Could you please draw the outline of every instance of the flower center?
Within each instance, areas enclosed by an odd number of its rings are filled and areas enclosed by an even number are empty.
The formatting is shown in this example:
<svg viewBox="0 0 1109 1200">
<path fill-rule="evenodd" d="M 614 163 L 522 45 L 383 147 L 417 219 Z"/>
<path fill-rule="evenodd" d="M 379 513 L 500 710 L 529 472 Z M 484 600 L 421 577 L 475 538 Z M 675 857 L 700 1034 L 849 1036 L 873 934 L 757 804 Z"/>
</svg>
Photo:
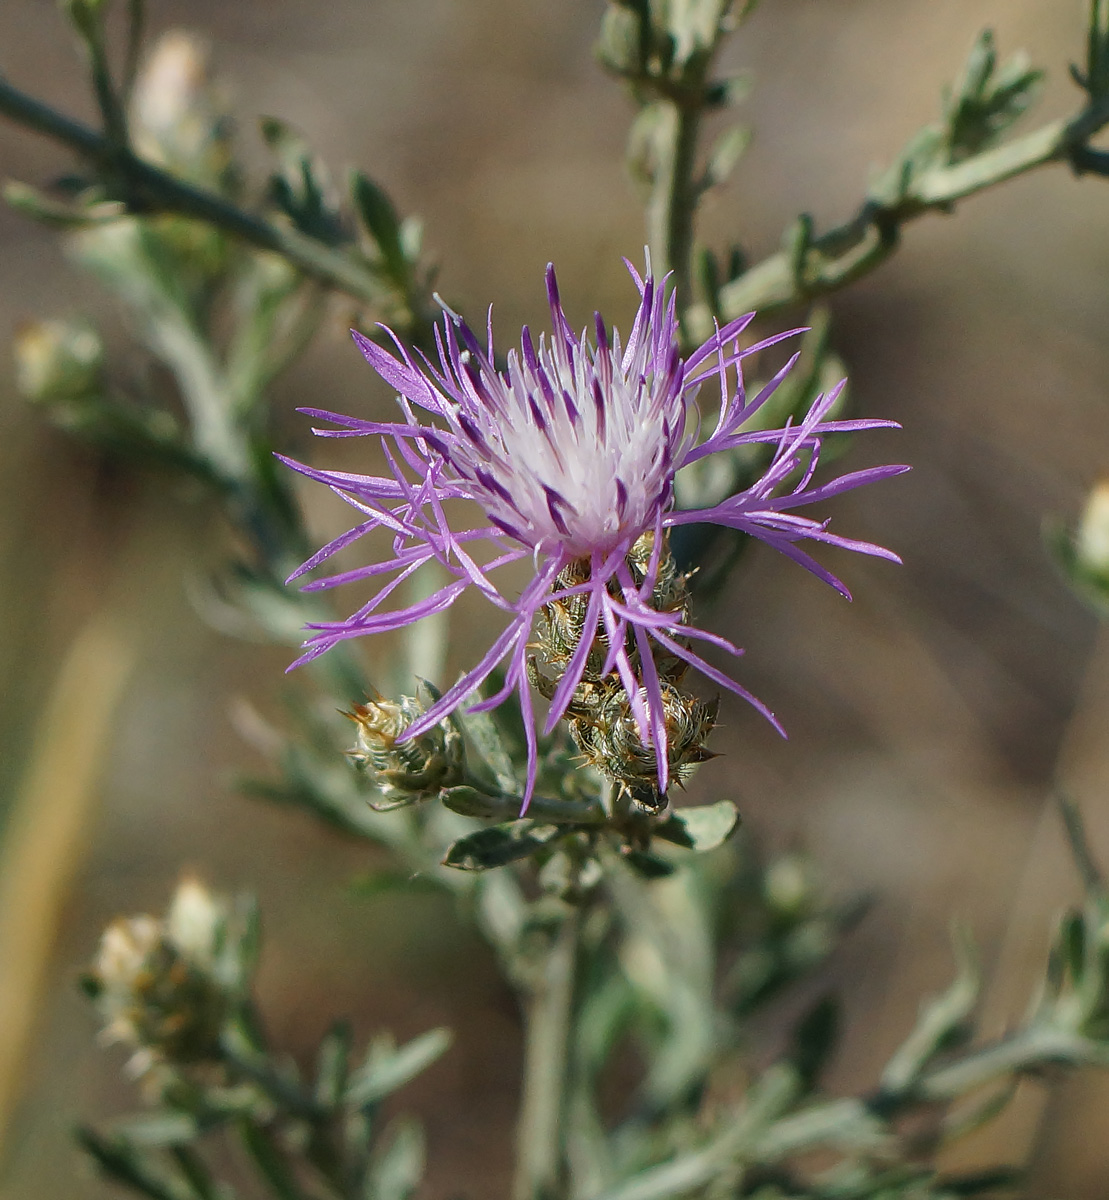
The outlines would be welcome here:
<svg viewBox="0 0 1109 1200">
<path fill-rule="evenodd" d="M 632 363 L 627 371 L 620 369 L 615 347 L 575 344 L 550 346 L 541 338 L 538 354 L 509 352 L 507 373 L 482 372 L 473 382 L 481 402 L 464 445 L 466 452 L 454 465 L 476 485 L 475 495 L 491 518 L 527 545 L 557 543 L 576 558 L 607 551 L 651 527 L 660 509 L 670 503 L 676 445 L 686 423 L 678 361 Z"/>
</svg>

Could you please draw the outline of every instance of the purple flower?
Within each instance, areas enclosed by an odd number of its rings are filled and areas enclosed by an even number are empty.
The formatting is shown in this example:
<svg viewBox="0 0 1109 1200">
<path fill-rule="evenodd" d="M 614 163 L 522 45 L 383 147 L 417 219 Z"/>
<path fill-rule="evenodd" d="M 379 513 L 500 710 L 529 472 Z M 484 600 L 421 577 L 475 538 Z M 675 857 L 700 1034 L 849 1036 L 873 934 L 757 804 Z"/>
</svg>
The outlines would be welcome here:
<svg viewBox="0 0 1109 1200">
<path fill-rule="evenodd" d="M 730 322 L 684 360 L 680 357 L 674 299 L 649 275 L 644 279 L 628 264 L 642 299 L 626 346 L 595 316 L 595 343 L 573 332 L 561 306 L 553 269 L 546 269 L 553 333 L 535 342 L 526 326 L 503 371 L 495 367 L 491 328 L 484 346 L 461 318 L 447 310 L 442 335 L 436 331 L 439 364 L 412 355 L 389 330 L 396 356 L 356 333 L 354 338 L 370 365 L 397 391 L 402 420 L 389 424 L 312 409 L 302 410 L 338 427 L 314 431 L 327 437 L 378 436 L 390 470 L 384 477 L 318 470 L 290 461 L 293 468 L 328 485 L 362 515 L 360 523 L 325 546 L 293 574 L 295 580 L 369 532 L 382 527 L 394 533 L 390 557 L 306 584 L 309 590 L 378 577 L 384 581 L 372 599 L 346 620 L 311 625 L 299 666 L 342 640 L 400 627 L 449 608 L 464 591 L 475 586 L 508 616 L 506 625 L 479 661 L 405 733 L 416 738 L 464 702 L 504 663 L 504 686 L 473 709 L 489 710 L 517 692 L 528 744 L 527 804 L 536 778 L 536 726 L 527 668 L 533 624 L 545 605 L 579 596 L 585 624 L 550 702 L 545 733 L 564 715 L 598 646 L 607 655 L 600 675 L 615 674 L 623 684 L 641 739 L 656 755 L 660 793 L 668 781 L 667 729 L 655 656 L 674 656 L 751 703 L 780 729 L 769 709 L 690 647 L 695 639 L 741 655 L 731 642 L 689 624 L 684 611 L 661 611 L 651 603 L 668 528 L 705 521 L 743 531 L 767 542 L 850 598 L 845 586 L 811 557 L 802 542 L 819 542 L 899 561 L 890 550 L 828 532 L 827 522 L 799 514 L 798 508 L 909 469 L 887 465 L 849 473 L 817 486 L 812 482 L 825 434 L 893 426 L 886 420 L 827 420 L 844 385 L 818 397 L 804 419 L 770 431 L 748 427 L 797 360 L 797 354 L 752 398 L 746 397 L 742 360 L 799 331 L 790 331 L 742 349 L 739 338 L 755 314 Z M 766 445 L 770 462 L 755 484 L 708 509 L 675 509 L 675 473 L 709 455 L 753 443 Z M 382 610 L 401 582 L 433 560 L 447 570 L 451 580 L 425 599 L 401 609 Z M 535 574 L 519 595 L 507 594 L 492 579 L 498 566 L 530 557 Z M 696 398 L 703 384 L 719 387 L 721 409 L 712 433 L 704 437 Z M 650 561 L 637 580 L 627 557 L 642 535 L 654 535 Z M 477 502 L 486 523 L 470 528 L 447 513 L 459 500 Z"/>
</svg>

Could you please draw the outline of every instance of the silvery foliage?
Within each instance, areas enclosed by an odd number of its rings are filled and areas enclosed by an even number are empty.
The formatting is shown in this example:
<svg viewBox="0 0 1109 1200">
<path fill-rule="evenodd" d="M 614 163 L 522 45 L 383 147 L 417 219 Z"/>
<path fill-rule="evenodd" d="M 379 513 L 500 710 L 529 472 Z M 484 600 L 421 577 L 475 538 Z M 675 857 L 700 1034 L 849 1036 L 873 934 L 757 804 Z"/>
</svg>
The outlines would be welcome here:
<svg viewBox="0 0 1109 1200">
<path fill-rule="evenodd" d="M 578 697 L 576 742 L 561 727 L 539 742 L 529 785 L 525 728 L 507 711 L 458 706 L 408 741 L 402 735 L 439 701 L 432 684 L 414 686 L 403 662 L 370 683 L 350 646 L 339 646 L 311 666 L 314 692 L 294 691 L 287 730 L 246 722 L 274 769 L 243 787 L 264 800 L 296 807 L 386 851 L 373 887 L 434 886 L 487 938 L 527 1017 L 517 1199 L 656 1200 L 680 1196 L 859 1198 L 989 1196 L 1018 1185 L 1013 1170 L 949 1176 L 936 1164 L 943 1148 L 997 1118 L 1021 1079 L 1107 1062 L 1109 1044 L 1109 896 L 1072 804 L 1063 805 L 1086 896 L 1058 925 L 1041 990 L 1025 1021 L 997 1041 L 977 1040 L 973 1019 L 981 980 L 969 938 L 956 938 L 957 978 L 922 1014 L 868 1094 L 836 1097 L 822 1090 L 822 1070 L 836 1042 L 838 1004 L 824 995 L 801 1014 L 773 1062 L 749 1053 L 752 1018 L 797 1011 L 786 995 L 824 964 L 864 905 L 825 899 L 813 864 L 796 855 L 761 859 L 731 800 L 679 808 L 632 786 L 604 765 L 628 741 L 606 716 L 606 675 L 588 679 L 601 698 Z M 70 254 L 128 310 L 150 372 L 108 357 L 94 322 L 46 319 L 23 330 L 16 347 L 20 389 L 52 419 L 113 455 L 194 481 L 223 511 L 238 548 L 205 598 L 206 615 L 228 632 L 296 645 L 304 626 L 334 619 L 317 594 L 287 589 L 283 581 L 313 549 L 285 474 L 275 466 L 269 386 L 308 344 L 338 294 L 371 340 L 385 321 L 407 344 L 434 354 L 437 307 L 418 220 L 400 215 L 381 185 L 357 169 L 339 181 L 289 123 L 266 118 L 261 130 L 273 163 L 261 187 L 242 164 L 227 110 L 196 39 L 176 33 L 144 51 L 142 0 L 128 0 L 123 47 L 108 44 L 108 0 L 66 0 L 64 8 L 84 52 L 101 122 L 95 130 L 66 117 L 0 78 L 0 113 L 71 148 L 81 170 L 48 190 L 9 184 L 9 203 L 60 230 Z M 448 1047 L 438 1030 L 398 1048 L 384 1035 L 358 1054 L 341 1022 L 322 1039 L 313 1068 L 296 1068 L 266 1036 L 252 987 L 259 940 L 255 911 L 186 881 L 164 917 L 135 917 L 110 927 L 86 983 L 109 1039 L 125 1044 L 147 1108 L 141 1115 L 80 1136 L 108 1179 L 157 1200 L 210 1200 L 235 1194 L 220 1174 L 236 1152 L 261 1195 L 402 1198 L 418 1189 L 425 1151 L 418 1126 L 404 1117 L 383 1124 L 379 1106 Z M 603 16 L 596 55 L 635 102 L 627 161 L 644 200 L 653 270 L 669 277 L 683 354 L 752 309 L 764 317 L 847 286 L 894 253 L 907 223 L 1039 166 L 1062 162 L 1081 174 L 1109 174 L 1093 136 L 1109 122 L 1109 4 L 1092 0 L 1075 115 L 1018 136 L 1011 129 L 1032 102 L 1040 73 L 1019 57 L 1003 65 L 985 32 L 931 124 L 869 186 L 854 216 L 824 233 L 805 214 L 787 224 L 778 251 L 754 264 L 738 243 L 718 251 L 696 240 L 697 204 L 737 166 L 749 134 L 737 123 L 705 151 L 703 120 L 741 103 L 749 83 L 716 72 L 719 46 L 743 27 L 754 0 L 611 0 Z M 737 531 L 691 524 L 674 531 L 672 589 L 683 607 L 711 599 L 746 544 Z M 787 427 L 843 377 L 825 311 L 814 308 L 796 365 L 774 390 L 766 426 Z M 687 468 L 673 482 L 677 510 L 711 508 L 760 480 L 771 452 L 753 438 Z M 1109 591 L 1103 498 L 1096 493 L 1077 537 L 1056 536 L 1058 558 L 1078 588 L 1100 605 Z M 631 1045 L 638 1056 L 637 1084 L 616 1109 L 600 1099 L 615 1062 Z M 698 762 L 713 714 L 690 709 Z M 571 641 L 546 647 L 545 664 L 574 656 Z M 566 634 L 551 615 L 547 640 Z"/>
</svg>

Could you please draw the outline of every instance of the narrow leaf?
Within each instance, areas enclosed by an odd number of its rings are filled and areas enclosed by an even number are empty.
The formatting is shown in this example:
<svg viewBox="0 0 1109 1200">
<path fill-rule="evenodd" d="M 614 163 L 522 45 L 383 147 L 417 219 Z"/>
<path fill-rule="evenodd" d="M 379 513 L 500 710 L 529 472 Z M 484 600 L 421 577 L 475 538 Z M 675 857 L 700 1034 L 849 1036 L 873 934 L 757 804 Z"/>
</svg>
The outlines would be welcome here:
<svg viewBox="0 0 1109 1200">
<path fill-rule="evenodd" d="M 379 1043 L 372 1048 L 366 1063 L 352 1075 L 344 1097 L 344 1103 L 354 1107 L 363 1107 L 376 1102 L 395 1091 L 421 1073 L 445 1052 L 453 1039 L 449 1029 L 439 1028 L 419 1036 L 398 1049 Z"/>
<path fill-rule="evenodd" d="M 408 1200 L 422 1180 L 425 1167 L 426 1149 L 423 1131 L 415 1121 L 399 1120 L 389 1125 L 384 1136 L 384 1148 L 377 1153 L 372 1161 L 365 1191 L 366 1200 Z"/>
<path fill-rule="evenodd" d="M 345 1021 L 337 1021 L 322 1039 L 317 1056 L 317 1065 L 315 1093 L 317 1101 L 324 1107 L 333 1108 L 340 1104 L 347 1084 L 352 1036 L 350 1025 Z"/>
<path fill-rule="evenodd" d="M 483 829 L 460 839 L 449 846 L 442 865 L 466 871 L 483 871 L 528 857 L 544 849 L 564 831 L 552 826 L 537 826 L 528 821 L 515 821 Z"/>
<path fill-rule="evenodd" d="M 351 197 L 364 227 L 378 247 L 389 275 L 396 280 L 404 279 L 408 268 L 402 243 L 400 222 L 395 208 L 386 193 L 361 171 L 352 171 L 350 179 Z"/>
<path fill-rule="evenodd" d="M 724 843 L 739 826 L 739 814 L 736 805 L 731 800 L 724 800 L 709 806 L 699 806 L 677 810 L 663 823 L 654 830 L 657 836 L 700 853 L 714 849 Z"/>
</svg>

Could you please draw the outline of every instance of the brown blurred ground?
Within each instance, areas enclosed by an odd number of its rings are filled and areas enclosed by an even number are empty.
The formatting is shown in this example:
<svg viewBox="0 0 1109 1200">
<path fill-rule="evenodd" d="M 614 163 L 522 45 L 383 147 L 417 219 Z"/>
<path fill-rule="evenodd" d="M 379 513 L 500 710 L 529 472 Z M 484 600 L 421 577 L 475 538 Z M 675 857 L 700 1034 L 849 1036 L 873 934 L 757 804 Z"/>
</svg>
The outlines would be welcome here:
<svg viewBox="0 0 1109 1200">
<path fill-rule="evenodd" d="M 1039 541 L 1044 513 L 1075 513 L 1084 490 L 1109 468 L 1108 344 L 1109 188 L 1052 169 L 913 227 L 895 260 L 833 303 L 838 346 L 849 363 L 859 408 L 901 420 L 906 429 L 856 446 L 854 463 L 899 457 L 915 472 L 840 505 L 841 527 L 896 547 L 906 565 L 842 563 L 858 599 L 852 607 L 768 553 L 746 564 L 714 621 L 748 648 L 742 678 L 785 719 L 792 740 L 780 744 L 750 713 L 728 710 L 729 755 L 701 773 L 699 789 L 733 794 L 766 842 L 809 846 L 837 891 L 875 890 L 881 902 L 835 962 L 850 1020 L 834 1083 L 864 1085 L 910 1025 L 920 995 L 949 978 L 948 918 L 969 920 L 997 972 L 987 1011 L 993 1032 L 1022 1007 L 1053 912 L 1075 889 L 1045 797 L 1057 767 L 1086 806 L 1095 839 L 1109 859 L 1109 644 L 1053 575 Z M 234 797 L 227 776 L 254 763 L 226 726 L 226 700 L 238 691 L 264 697 L 278 684 L 285 655 L 229 643 L 201 626 L 184 588 L 219 557 L 218 531 L 174 493 L 105 469 L 15 401 L 9 374 L 0 377 L 0 787 L 9 792 L 24 760 L 27 733 L 65 650 L 89 612 L 119 596 L 142 652 L 79 884 L 69 899 L 2 1187 L 13 1198 L 100 1194 L 67 1138 L 77 1118 L 120 1110 L 131 1101 L 114 1058 L 94 1048 L 92 1020 L 71 986 L 103 922 L 120 912 L 159 908 L 184 862 L 221 887 L 257 890 L 270 931 L 262 983 L 275 1034 L 304 1049 L 335 1011 L 406 1037 L 440 1021 L 459 1030 L 457 1048 L 406 1096 L 429 1122 L 433 1196 L 503 1194 L 509 1164 L 518 1036 L 514 1009 L 482 951 L 461 935 L 434 898 L 360 900 L 349 885 L 366 855 L 298 818 Z M 402 209 L 423 214 L 446 294 L 475 310 L 494 300 L 500 330 L 542 317 L 541 267 L 553 258 L 572 317 L 581 321 L 595 305 L 625 325 L 631 299 L 618 255 L 639 256 L 643 231 L 620 161 L 630 107 L 590 59 L 599 4 L 519 4 L 506 0 L 226 4 L 152 2 L 154 31 L 184 24 L 210 35 L 252 142 L 251 114 L 272 113 L 298 122 L 332 163 L 358 162 L 389 187 Z M 757 76 L 746 114 L 758 136 L 732 190 L 712 202 L 704 227 L 716 240 L 739 233 L 755 255 L 770 251 L 786 222 L 806 208 L 822 225 L 849 215 L 868 175 L 928 119 L 980 26 L 995 24 L 1004 53 L 1026 45 L 1051 74 L 1036 121 L 1078 102 L 1064 66 L 1081 52 L 1079 0 L 768 0 L 729 55 Z M 1105 1082 L 1085 1082 L 1053 1097 L 1044 1133 L 1034 1135 L 1035 1102 L 975 1154 L 985 1159 L 1038 1142 L 1042 1194 L 1102 1197 L 1109 1156 Z M 0 330 L 6 339 L 20 319 L 97 306 L 98 293 L 66 268 L 53 237 L 0 210 Z M 2 0 L 0 64 L 13 81 L 88 116 L 77 60 L 49 0 Z M 382 402 L 336 326 L 277 392 L 274 404 Z M 0 125 L 2 174 L 42 182 L 67 163 L 42 141 Z"/>
</svg>

